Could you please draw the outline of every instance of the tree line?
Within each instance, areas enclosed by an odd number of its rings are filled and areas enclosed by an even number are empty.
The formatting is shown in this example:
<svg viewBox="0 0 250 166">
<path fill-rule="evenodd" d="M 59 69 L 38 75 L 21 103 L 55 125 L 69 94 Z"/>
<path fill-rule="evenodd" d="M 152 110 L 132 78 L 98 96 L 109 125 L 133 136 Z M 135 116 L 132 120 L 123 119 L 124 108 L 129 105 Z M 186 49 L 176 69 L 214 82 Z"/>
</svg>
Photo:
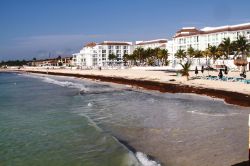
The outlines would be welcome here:
<svg viewBox="0 0 250 166">
<path fill-rule="evenodd" d="M 0 62 L 0 66 L 19 66 L 28 65 L 29 61 L 23 60 L 11 60 L 7 61 L 2 61 Z"/>
<path fill-rule="evenodd" d="M 168 63 L 168 58 L 169 54 L 167 49 L 153 48 L 155 49 L 150 48 L 146 49 L 139 47 L 134 50 L 132 54 L 124 54 L 123 59 L 120 59 L 115 56 L 117 55 L 111 54 L 110 54 L 108 58 L 110 61 L 117 60 L 123 60 L 124 64 L 127 65 L 145 66 L 147 65 L 151 66 L 158 65 L 167 65 Z"/>
</svg>

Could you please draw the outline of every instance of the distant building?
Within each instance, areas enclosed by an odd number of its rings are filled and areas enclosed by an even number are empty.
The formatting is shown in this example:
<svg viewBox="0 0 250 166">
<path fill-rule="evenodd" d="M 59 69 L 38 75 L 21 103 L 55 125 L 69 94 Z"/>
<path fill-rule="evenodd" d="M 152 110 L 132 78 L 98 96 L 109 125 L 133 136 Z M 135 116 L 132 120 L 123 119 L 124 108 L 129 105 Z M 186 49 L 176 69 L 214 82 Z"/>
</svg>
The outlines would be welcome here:
<svg viewBox="0 0 250 166">
<path fill-rule="evenodd" d="M 69 56 L 69 57 L 54 58 L 41 60 L 37 60 L 29 62 L 29 65 L 32 66 L 38 67 L 53 66 L 60 66 L 69 67 L 73 65 L 72 61 L 72 57 Z"/>
<path fill-rule="evenodd" d="M 101 43 L 89 43 L 84 46 L 80 51 L 79 53 L 73 54 L 73 59 L 74 65 L 80 68 L 85 67 L 90 67 L 107 66 L 110 64 L 121 65 L 123 62 L 123 56 L 126 54 L 131 54 L 132 52 L 133 47 L 132 42 L 116 41 L 105 41 Z M 110 53 L 116 56 L 115 60 L 110 60 L 109 57 Z"/>
<path fill-rule="evenodd" d="M 173 53 L 175 53 L 180 49 L 186 50 L 190 47 L 192 47 L 195 49 L 204 50 L 210 46 L 217 46 L 222 42 L 224 38 L 228 38 L 228 37 L 233 41 L 238 40 L 236 39 L 240 36 L 245 36 L 250 43 L 250 23 L 245 23 L 247 24 L 241 24 L 229 26 L 211 27 L 206 27 L 200 30 L 194 27 L 190 27 L 182 28 L 181 30 L 177 31 L 173 38 Z"/>
<path fill-rule="evenodd" d="M 136 41 L 135 48 L 139 48 L 140 47 L 146 49 L 150 48 L 152 49 L 156 48 L 165 49 L 167 48 L 167 41 L 168 43 L 167 39 L 155 39 L 157 40 L 142 41 Z"/>
</svg>

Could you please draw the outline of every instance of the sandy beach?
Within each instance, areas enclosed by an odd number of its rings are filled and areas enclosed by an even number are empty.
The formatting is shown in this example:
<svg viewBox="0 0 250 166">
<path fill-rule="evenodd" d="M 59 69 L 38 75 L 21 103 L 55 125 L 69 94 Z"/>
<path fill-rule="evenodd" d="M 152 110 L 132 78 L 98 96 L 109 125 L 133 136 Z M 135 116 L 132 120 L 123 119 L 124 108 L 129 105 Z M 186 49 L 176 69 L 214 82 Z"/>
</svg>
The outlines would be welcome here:
<svg viewBox="0 0 250 166">
<path fill-rule="evenodd" d="M 106 70 L 81 70 L 59 69 L 49 69 L 49 70 L 42 68 L 25 68 L 20 70 L 25 71 L 36 71 L 62 73 L 67 73 L 83 75 L 105 76 L 110 77 L 120 77 L 130 79 L 141 80 L 158 81 L 156 82 L 168 83 L 193 86 L 204 88 L 209 88 L 219 90 L 223 90 L 232 92 L 236 92 L 250 95 L 250 85 L 239 82 L 232 82 L 220 81 L 208 80 L 202 79 L 186 80 L 186 77 L 176 76 L 176 73 L 172 72 L 162 71 L 151 71 L 131 69 Z M 239 77 L 240 72 L 228 72 L 230 73 L 226 76 L 233 77 Z M 214 72 L 210 71 L 209 73 L 210 75 L 217 76 L 219 72 Z M 208 71 L 205 71 L 204 74 L 199 73 L 198 76 L 204 76 L 208 75 Z M 194 77 L 195 75 L 193 71 L 190 72 L 190 77 Z M 249 71 L 247 74 L 247 78 L 250 78 L 250 74 Z M 171 81 L 171 80 L 175 80 L 176 81 Z"/>
</svg>

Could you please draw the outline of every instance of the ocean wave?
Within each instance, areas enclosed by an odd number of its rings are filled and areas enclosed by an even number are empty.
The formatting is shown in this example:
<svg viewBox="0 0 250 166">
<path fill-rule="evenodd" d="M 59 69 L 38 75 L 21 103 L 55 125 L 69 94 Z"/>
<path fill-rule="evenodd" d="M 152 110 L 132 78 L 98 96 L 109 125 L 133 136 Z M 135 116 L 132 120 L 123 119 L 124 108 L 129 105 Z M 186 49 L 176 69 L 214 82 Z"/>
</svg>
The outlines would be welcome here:
<svg viewBox="0 0 250 166">
<path fill-rule="evenodd" d="M 72 82 L 71 81 L 59 80 L 49 77 L 43 75 L 39 75 L 34 74 L 30 75 L 24 75 L 33 78 L 40 79 L 44 82 L 57 85 L 64 87 L 73 88 L 79 89 L 81 95 L 88 94 L 101 94 L 106 93 L 121 92 L 125 90 L 126 91 L 130 91 L 131 89 L 127 87 L 114 87 L 109 85 L 101 84 L 94 83 L 90 84 L 87 83 L 87 84 Z"/>
<path fill-rule="evenodd" d="M 75 83 L 68 81 L 58 81 L 58 80 L 46 77 L 45 76 L 42 80 L 42 81 L 52 84 L 58 85 L 64 87 L 75 88 L 80 90 L 81 91 L 87 91 L 88 89 L 85 85 L 77 83 Z"/>
<path fill-rule="evenodd" d="M 145 154 L 141 152 L 136 152 L 136 154 L 135 154 L 137 158 L 142 165 L 143 166 L 160 166 L 162 165 L 156 162 L 157 161 L 152 160 Z"/>
<path fill-rule="evenodd" d="M 231 116 L 238 115 L 238 113 L 224 113 L 226 114 L 218 113 L 210 113 L 200 112 L 197 110 L 193 110 L 195 111 L 188 111 L 186 112 L 190 113 L 203 116 L 209 116 L 220 117 Z"/>
</svg>

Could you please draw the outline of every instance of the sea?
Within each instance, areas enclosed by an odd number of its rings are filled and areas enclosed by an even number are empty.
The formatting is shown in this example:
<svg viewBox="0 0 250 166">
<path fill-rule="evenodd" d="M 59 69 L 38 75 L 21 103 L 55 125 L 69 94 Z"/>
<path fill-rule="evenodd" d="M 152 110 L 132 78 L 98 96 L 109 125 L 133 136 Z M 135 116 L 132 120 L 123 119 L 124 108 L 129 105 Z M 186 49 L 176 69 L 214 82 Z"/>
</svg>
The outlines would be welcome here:
<svg viewBox="0 0 250 166">
<path fill-rule="evenodd" d="M 125 85 L 121 85 L 71 77 L 41 75 L 37 74 L 5 73 L 0 73 L 0 166 L 157 166 L 214 165 L 232 165 L 248 160 L 248 116 L 250 109 L 242 107 L 230 105 L 221 100 L 215 99 L 209 97 L 190 94 L 173 94 L 150 91 Z"/>
</svg>

